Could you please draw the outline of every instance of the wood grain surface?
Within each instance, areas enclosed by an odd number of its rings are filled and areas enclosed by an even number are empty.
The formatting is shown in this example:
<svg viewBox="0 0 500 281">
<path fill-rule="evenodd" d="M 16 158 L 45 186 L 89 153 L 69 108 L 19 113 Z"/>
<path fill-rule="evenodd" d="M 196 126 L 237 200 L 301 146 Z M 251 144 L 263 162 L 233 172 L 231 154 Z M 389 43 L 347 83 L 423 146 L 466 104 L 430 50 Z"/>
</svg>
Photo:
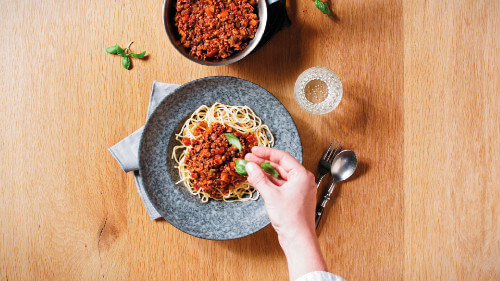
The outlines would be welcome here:
<svg viewBox="0 0 500 281">
<path fill-rule="evenodd" d="M 138 195 L 133 176 L 122 171 L 107 149 L 144 124 L 151 87 L 154 80 L 182 84 L 197 78 L 214 75 L 236 76 L 259 84 L 275 95 L 292 114 L 302 139 L 305 167 L 316 172 L 318 159 L 333 137 L 341 139 L 359 156 L 359 166 L 352 179 L 339 185 L 327 209 L 318 234 L 330 271 L 350 280 L 500 280 L 500 139 L 500 47 L 500 6 L 498 1 L 332 1 L 336 20 L 330 20 L 315 8 L 312 1 L 288 0 L 288 11 L 293 24 L 273 37 L 265 46 L 238 63 L 221 67 L 200 66 L 182 57 L 168 41 L 162 23 L 162 0 L 116 1 L 2 1 L 0 9 L 0 46 L 2 51 L 0 73 L 0 280 L 287 280 L 286 261 L 270 226 L 248 237 L 229 241 L 207 241 L 184 234 L 166 222 L 150 220 Z M 312 66 L 325 66 L 336 72 L 342 80 L 344 91 L 343 102 L 331 113 L 317 117 L 302 110 L 293 99 L 293 84 L 301 72 Z M 149 52 L 148 60 L 133 60 L 133 68 L 128 71 L 121 67 L 119 58 L 105 53 L 104 49 L 113 44 L 125 45 L 134 39 L 133 50 Z"/>
<path fill-rule="evenodd" d="M 500 1 L 458 1 L 454 3 L 407 3 L 404 8 L 405 36 L 404 146 L 405 240 L 405 279 L 492 280 L 500 280 L 500 59 Z"/>
</svg>

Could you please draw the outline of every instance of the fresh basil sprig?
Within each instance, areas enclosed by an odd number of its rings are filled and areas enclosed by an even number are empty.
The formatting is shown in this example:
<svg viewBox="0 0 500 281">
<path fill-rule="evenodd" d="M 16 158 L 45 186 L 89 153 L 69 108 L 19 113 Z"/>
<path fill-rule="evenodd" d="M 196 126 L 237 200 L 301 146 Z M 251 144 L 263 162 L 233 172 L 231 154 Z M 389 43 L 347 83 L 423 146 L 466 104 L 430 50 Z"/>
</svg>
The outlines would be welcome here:
<svg viewBox="0 0 500 281">
<path fill-rule="evenodd" d="M 224 134 L 226 138 L 229 142 L 231 144 L 237 148 L 240 152 L 242 149 L 242 147 L 240 142 L 238 138 L 235 136 L 229 133 L 224 133 Z"/>
<path fill-rule="evenodd" d="M 145 56 L 146 52 L 144 51 L 138 54 L 131 52 L 130 47 L 132 45 L 133 41 L 131 41 L 127 47 L 127 48 L 123 49 L 117 44 L 113 46 L 106 48 L 106 52 L 113 54 L 116 54 L 122 57 L 121 61 L 122 65 L 125 69 L 130 69 L 131 63 L 130 55 L 131 56 L 135 57 L 133 58 L 143 59 Z"/>
<path fill-rule="evenodd" d="M 333 18 L 333 15 L 330 9 L 326 0 L 315 0 L 314 4 L 320 11 L 327 15 L 328 15 L 329 18 Z"/>
<path fill-rule="evenodd" d="M 248 176 L 245 165 L 249 162 L 243 159 L 237 159 L 235 162 L 235 171 L 239 174 L 244 176 Z M 278 172 L 269 162 L 265 162 L 260 165 L 261 168 L 267 173 L 275 178 L 279 178 L 279 174 Z"/>
</svg>

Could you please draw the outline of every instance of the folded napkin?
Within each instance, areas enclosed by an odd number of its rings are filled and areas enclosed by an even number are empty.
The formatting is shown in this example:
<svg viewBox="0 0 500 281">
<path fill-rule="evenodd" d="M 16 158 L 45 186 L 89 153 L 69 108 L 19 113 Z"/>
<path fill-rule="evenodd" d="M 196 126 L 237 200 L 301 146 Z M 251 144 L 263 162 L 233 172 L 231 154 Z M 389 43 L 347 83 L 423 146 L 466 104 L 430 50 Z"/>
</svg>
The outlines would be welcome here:
<svg viewBox="0 0 500 281">
<path fill-rule="evenodd" d="M 117 161 L 121 168 L 126 172 L 133 171 L 138 191 L 138 192 L 151 219 L 159 219 L 161 216 L 151 202 L 146 194 L 140 173 L 139 172 L 139 161 L 138 154 L 139 146 L 144 127 L 143 126 L 110 148 L 109 149 L 110 152 Z M 154 81 L 152 89 L 148 109 L 146 120 L 151 115 L 159 104 L 180 85 L 174 84 L 170 84 Z"/>
</svg>

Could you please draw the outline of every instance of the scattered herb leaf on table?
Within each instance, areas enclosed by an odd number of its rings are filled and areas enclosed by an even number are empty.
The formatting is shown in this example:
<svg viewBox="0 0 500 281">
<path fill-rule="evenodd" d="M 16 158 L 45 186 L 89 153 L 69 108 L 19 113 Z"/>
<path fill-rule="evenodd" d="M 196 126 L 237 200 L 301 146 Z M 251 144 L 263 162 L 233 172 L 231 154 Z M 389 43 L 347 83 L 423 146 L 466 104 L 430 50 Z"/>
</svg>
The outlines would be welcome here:
<svg viewBox="0 0 500 281">
<path fill-rule="evenodd" d="M 106 48 L 106 52 L 110 53 L 111 54 L 116 54 L 122 57 L 121 61 L 122 65 L 125 69 L 130 69 L 131 63 L 130 55 L 131 56 L 135 58 L 142 59 L 145 57 L 146 52 L 144 51 L 138 54 L 132 52 L 130 48 L 131 44 L 132 45 L 133 41 L 131 41 L 127 47 L 128 48 L 122 49 L 117 43 L 113 46 Z"/>
<path fill-rule="evenodd" d="M 333 18 L 333 15 L 328 5 L 327 0 L 315 0 L 315 6 L 322 12 L 327 15 L 328 15 L 329 18 Z"/>
</svg>

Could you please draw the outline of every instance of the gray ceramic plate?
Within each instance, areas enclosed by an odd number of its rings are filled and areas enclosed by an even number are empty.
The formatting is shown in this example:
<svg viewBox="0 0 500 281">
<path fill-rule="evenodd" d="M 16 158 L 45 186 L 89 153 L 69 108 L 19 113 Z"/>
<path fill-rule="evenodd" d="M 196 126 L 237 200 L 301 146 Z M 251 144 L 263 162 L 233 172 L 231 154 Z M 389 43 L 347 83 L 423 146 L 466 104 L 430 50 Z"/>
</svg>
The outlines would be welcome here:
<svg viewBox="0 0 500 281">
<path fill-rule="evenodd" d="M 182 183 L 175 184 L 180 179 L 174 166 L 175 161 L 171 160 L 172 147 L 176 144 L 175 133 L 179 132 L 182 125 L 195 109 L 202 105 L 211 105 L 217 102 L 233 105 L 249 105 L 269 128 L 276 138 L 274 147 L 290 152 L 297 160 L 302 161 L 302 148 L 300 138 L 294 122 L 287 110 L 275 97 L 263 88 L 246 80 L 230 77 L 215 76 L 199 79 L 186 84 L 178 88 L 161 103 L 146 123 L 139 150 L 140 170 L 145 188 L 147 194 L 158 211 L 167 221 L 177 228 L 187 233 L 201 238 L 217 240 L 224 240 L 242 237 L 253 233 L 268 225 L 270 221 L 267 216 L 262 198 L 256 201 L 227 203 L 213 200 L 202 204 L 199 198 L 190 194 Z"/>
</svg>

